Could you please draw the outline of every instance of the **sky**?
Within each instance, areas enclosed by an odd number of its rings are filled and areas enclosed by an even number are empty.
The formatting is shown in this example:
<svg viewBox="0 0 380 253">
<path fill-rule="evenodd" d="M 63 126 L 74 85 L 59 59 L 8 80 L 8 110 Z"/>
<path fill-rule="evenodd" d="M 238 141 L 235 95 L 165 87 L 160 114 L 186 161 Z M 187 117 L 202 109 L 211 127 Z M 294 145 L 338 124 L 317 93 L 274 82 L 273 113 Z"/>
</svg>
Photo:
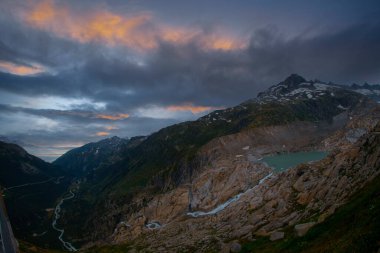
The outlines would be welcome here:
<svg viewBox="0 0 380 253">
<path fill-rule="evenodd" d="M 112 136 L 127 137 L 150 134 L 166 126 L 188 120 L 193 120 L 211 111 L 236 105 L 248 99 L 256 97 L 257 93 L 281 81 L 294 72 L 308 79 L 317 79 L 341 84 L 364 83 L 380 83 L 380 2 L 376 0 L 353 1 L 349 0 L 326 1 L 275 0 L 196 0 L 190 1 L 168 0 L 65 0 L 0 0 L 0 139 L 18 143 L 31 153 L 50 162 L 71 148 Z"/>
</svg>

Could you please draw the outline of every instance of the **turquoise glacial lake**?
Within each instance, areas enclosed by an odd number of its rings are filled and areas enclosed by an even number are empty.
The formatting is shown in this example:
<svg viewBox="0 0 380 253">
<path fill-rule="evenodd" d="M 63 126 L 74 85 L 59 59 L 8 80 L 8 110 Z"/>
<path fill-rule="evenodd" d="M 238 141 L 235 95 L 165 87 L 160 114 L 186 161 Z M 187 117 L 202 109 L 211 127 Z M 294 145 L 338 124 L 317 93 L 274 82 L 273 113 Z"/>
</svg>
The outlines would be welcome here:
<svg viewBox="0 0 380 253">
<path fill-rule="evenodd" d="M 322 159 L 326 157 L 328 154 L 328 152 L 316 151 L 312 151 L 308 152 L 301 152 L 289 153 L 285 153 L 274 155 L 264 157 L 262 160 L 264 162 L 269 166 L 271 167 L 277 172 L 283 171 L 296 166 L 299 164 L 306 163 L 313 161 L 317 161 Z"/>
</svg>

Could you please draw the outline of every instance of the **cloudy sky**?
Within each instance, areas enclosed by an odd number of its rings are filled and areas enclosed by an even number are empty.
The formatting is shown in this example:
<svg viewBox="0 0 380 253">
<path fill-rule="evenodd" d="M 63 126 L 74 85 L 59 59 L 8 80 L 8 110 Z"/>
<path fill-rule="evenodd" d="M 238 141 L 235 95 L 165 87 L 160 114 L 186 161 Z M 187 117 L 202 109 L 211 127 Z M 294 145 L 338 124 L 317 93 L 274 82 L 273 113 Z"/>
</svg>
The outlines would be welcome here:
<svg viewBox="0 0 380 253">
<path fill-rule="evenodd" d="M 198 1 L 160 0 L 112 0 L 108 1 L 86 0 L 0 0 L 0 132 L 1 138 L 17 142 L 33 154 L 50 161 L 69 149 L 104 138 L 114 136 L 129 137 L 149 134 L 165 126 L 182 121 L 195 119 L 214 109 L 232 106 L 252 97 L 269 86 L 279 82 L 291 73 L 298 73 L 309 79 L 318 79 L 340 83 L 380 83 L 380 1 L 321 0 L 315 1 L 293 0 L 286 1 L 262 0 L 202 0 Z"/>
</svg>

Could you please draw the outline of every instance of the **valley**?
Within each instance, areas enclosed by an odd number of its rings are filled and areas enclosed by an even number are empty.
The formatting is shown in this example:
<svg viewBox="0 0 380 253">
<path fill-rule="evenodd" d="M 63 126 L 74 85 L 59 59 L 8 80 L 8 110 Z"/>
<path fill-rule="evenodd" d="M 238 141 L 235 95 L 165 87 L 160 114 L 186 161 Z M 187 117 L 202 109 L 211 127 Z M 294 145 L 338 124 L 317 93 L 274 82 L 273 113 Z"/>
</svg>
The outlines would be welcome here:
<svg viewBox="0 0 380 253">
<path fill-rule="evenodd" d="M 58 221 L 60 217 L 61 207 L 64 202 L 65 201 L 69 200 L 75 197 L 75 194 L 70 189 L 70 195 L 67 196 L 62 198 L 55 208 L 54 213 L 54 218 L 52 223 L 52 227 L 58 232 L 59 232 L 59 236 L 58 238 L 63 245 L 66 250 L 73 252 L 77 251 L 77 250 L 72 244 L 68 242 L 63 239 L 64 233 L 65 232 L 64 229 L 61 229 L 57 227 L 57 221 Z"/>
</svg>

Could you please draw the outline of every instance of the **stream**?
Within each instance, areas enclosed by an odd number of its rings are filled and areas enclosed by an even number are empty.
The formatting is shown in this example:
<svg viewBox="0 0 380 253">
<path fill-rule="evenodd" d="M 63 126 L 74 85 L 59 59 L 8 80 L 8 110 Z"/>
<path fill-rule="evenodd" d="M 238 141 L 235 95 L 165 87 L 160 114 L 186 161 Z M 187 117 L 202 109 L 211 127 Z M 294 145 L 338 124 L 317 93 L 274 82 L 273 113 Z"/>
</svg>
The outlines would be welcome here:
<svg viewBox="0 0 380 253">
<path fill-rule="evenodd" d="M 66 249 L 69 251 L 74 252 L 78 250 L 69 242 L 64 241 L 63 238 L 64 233 L 64 229 L 59 229 L 57 226 L 57 220 L 60 218 L 61 206 L 62 205 L 64 201 L 74 198 L 75 194 L 70 190 L 70 195 L 61 199 L 57 206 L 56 206 L 54 214 L 55 215 L 54 219 L 52 223 L 52 228 L 53 226 L 54 230 L 58 231 L 60 234 L 58 238 L 62 243 L 65 249 Z"/>
<path fill-rule="evenodd" d="M 241 196 L 246 193 L 254 189 L 260 185 L 267 179 L 273 175 L 273 173 L 269 173 L 268 175 L 261 179 L 257 185 L 252 188 L 249 189 L 242 193 L 240 193 L 229 199 L 225 202 L 221 204 L 212 210 L 208 212 L 198 211 L 192 212 L 188 212 L 187 215 L 194 217 L 194 218 L 202 216 L 211 215 L 215 214 L 223 210 L 232 203 L 235 202 L 240 199 Z"/>
</svg>

